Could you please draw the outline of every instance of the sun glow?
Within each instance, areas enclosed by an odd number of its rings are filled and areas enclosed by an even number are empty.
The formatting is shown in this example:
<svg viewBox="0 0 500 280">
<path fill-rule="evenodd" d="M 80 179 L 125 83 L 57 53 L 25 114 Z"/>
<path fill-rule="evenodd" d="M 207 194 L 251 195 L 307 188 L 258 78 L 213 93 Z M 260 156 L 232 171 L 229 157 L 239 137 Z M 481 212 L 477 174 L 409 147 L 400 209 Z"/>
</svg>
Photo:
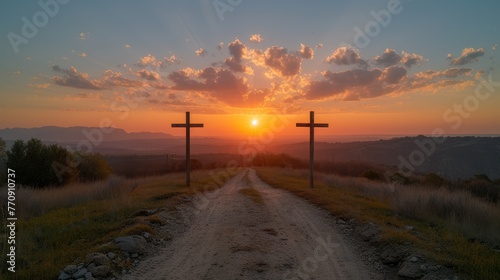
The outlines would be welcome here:
<svg viewBox="0 0 500 280">
<path fill-rule="evenodd" d="M 252 119 L 252 120 L 251 122 L 252 126 L 256 127 L 254 126 L 258 126 L 259 123 L 257 119 Z"/>
</svg>

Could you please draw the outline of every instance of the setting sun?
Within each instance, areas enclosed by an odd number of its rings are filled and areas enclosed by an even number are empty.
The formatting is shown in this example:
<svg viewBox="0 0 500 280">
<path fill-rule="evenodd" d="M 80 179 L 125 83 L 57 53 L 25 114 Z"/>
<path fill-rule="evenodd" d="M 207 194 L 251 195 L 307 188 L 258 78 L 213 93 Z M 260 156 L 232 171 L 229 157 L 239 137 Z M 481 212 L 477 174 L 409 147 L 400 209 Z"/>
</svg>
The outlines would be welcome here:
<svg viewBox="0 0 500 280">
<path fill-rule="evenodd" d="M 251 123 L 253 127 L 254 126 L 258 126 L 258 122 L 259 123 L 257 119 L 252 119 Z"/>
</svg>

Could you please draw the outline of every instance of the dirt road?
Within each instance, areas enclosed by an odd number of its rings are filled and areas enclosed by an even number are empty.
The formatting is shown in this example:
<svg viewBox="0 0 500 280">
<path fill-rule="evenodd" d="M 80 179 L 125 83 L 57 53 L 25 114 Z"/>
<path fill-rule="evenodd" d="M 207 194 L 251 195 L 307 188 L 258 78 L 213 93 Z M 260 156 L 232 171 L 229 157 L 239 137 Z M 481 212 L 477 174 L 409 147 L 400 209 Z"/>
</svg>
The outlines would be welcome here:
<svg viewBox="0 0 500 280">
<path fill-rule="evenodd" d="M 381 276 L 365 265 L 350 248 L 332 221 L 332 217 L 325 212 L 286 192 L 266 185 L 256 175 L 254 170 L 246 170 L 232 179 L 222 188 L 194 205 L 199 205 L 192 217 L 189 228 L 158 253 L 143 261 L 127 275 L 124 279 L 244 279 L 380 279 Z M 240 192 L 244 188 L 253 188 L 262 195 L 262 202 L 255 202 L 248 196 Z"/>
</svg>

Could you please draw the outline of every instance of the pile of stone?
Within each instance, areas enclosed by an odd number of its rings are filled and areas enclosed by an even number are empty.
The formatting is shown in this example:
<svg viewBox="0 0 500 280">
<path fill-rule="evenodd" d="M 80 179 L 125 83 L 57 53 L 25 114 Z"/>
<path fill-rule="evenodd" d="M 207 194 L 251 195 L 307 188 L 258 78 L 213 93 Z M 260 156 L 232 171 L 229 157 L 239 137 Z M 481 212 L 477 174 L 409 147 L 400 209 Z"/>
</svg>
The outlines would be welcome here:
<svg viewBox="0 0 500 280">
<path fill-rule="evenodd" d="M 74 264 L 66 266 L 60 273 L 58 280 L 92 280 L 96 279 L 109 280 L 113 280 L 117 278 L 119 273 L 123 274 L 127 273 L 131 266 L 137 264 L 140 256 L 146 253 L 146 249 L 147 241 L 151 239 L 151 236 L 147 233 L 143 233 L 143 237 L 138 235 L 119 237 L 114 240 L 115 245 L 121 250 L 118 255 L 112 252 L 108 252 L 107 254 L 99 253 L 91 253 L 86 256 L 85 262 L 74 265 Z"/>
</svg>

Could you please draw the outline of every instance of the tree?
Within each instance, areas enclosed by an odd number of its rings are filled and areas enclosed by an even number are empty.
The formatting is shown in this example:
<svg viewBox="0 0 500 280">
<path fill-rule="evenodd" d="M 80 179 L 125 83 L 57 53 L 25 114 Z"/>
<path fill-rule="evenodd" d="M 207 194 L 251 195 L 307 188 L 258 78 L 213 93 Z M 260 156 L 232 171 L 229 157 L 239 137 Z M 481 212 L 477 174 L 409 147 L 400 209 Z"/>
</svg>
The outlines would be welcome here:
<svg viewBox="0 0 500 280">
<path fill-rule="evenodd" d="M 4 157 L 6 154 L 6 145 L 5 141 L 1 138 L 0 139 L 0 158 Z"/>
<path fill-rule="evenodd" d="M 7 161 L 8 167 L 16 171 L 16 179 L 19 184 L 39 188 L 54 185 L 63 185 L 76 179 L 77 175 L 76 167 L 72 164 L 73 160 L 72 155 L 65 149 L 56 145 L 47 146 L 38 139 L 32 138 L 26 144 L 21 140 L 16 140 L 10 151 L 7 152 L 8 159 Z"/>
<path fill-rule="evenodd" d="M 80 180 L 85 182 L 101 180 L 106 178 L 112 174 L 112 169 L 108 163 L 100 154 L 94 153 L 88 154 L 77 154 L 80 158 L 80 162 L 78 165 L 78 175 Z"/>
</svg>

